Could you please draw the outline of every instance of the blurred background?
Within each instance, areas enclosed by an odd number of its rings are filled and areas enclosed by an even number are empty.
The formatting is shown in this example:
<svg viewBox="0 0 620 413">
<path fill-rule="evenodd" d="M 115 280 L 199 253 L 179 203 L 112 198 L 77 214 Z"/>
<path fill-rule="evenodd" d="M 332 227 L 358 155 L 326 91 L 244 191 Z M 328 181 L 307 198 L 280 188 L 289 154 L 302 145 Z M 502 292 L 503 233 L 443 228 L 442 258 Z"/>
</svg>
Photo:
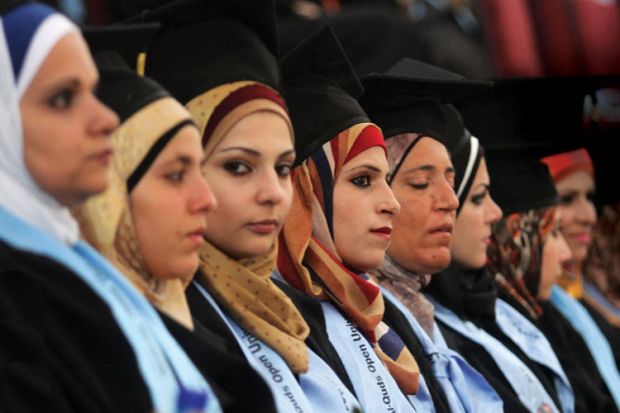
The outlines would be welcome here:
<svg viewBox="0 0 620 413">
<path fill-rule="evenodd" d="M 618 151 L 620 147 L 620 15 L 620 0 L 276 0 L 280 55 L 285 53 L 327 21 L 332 24 L 359 75 L 386 70 L 403 57 L 411 57 L 475 79 L 521 76 L 560 76 L 611 75 L 609 87 L 589 97 L 584 104 L 584 124 L 590 124 L 590 138 L 584 143 L 593 157 L 597 174 L 597 206 L 620 201 L 620 185 L 616 183 Z M 113 24 L 136 14 L 136 10 L 152 9 L 171 0 L 47 0 L 79 24 L 98 25 Z"/>
</svg>

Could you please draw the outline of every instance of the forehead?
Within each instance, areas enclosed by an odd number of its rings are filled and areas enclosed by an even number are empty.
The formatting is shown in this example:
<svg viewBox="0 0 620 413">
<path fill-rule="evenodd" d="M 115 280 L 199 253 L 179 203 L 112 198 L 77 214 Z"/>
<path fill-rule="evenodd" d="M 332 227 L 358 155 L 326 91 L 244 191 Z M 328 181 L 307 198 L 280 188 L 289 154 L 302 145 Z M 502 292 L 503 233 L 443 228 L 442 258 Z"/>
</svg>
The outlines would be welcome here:
<svg viewBox="0 0 620 413">
<path fill-rule="evenodd" d="M 289 128 L 285 120 L 278 114 L 268 111 L 259 111 L 248 115 L 239 120 L 229 131 L 217 147 L 243 146 L 242 147 L 255 149 L 261 152 L 268 151 L 275 151 L 279 152 L 292 148 L 293 144 Z"/>
<path fill-rule="evenodd" d="M 387 169 L 387 160 L 386 156 L 385 151 L 382 147 L 377 146 L 373 146 L 363 151 L 354 157 L 341 168 L 344 170 L 348 170 L 362 165 L 385 166 Z"/>
<path fill-rule="evenodd" d="M 444 170 L 448 168 L 452 168 L 452 165 L 449 154 L 446 147 L 442 143 L 437 140 L 432 138 L 424 137 L 416 144 L 404 160 L 400 169 L 403 173 L 413 168 L 424 166 L 431 166 L 439 170 Z"/>
<path fill-rule="evenodd" d="M 62 37 L 52 49 L 47 57 L 42 64 L 33 81 L 32 85 L 44 85 L 65 79 L 77 79 L 87 83 L 96 81 L 98 77 L 98 72 L 85 42 L 79 33 L 70 33 Z"/>
<path fill-rule="evenodd" d="M 565 192 L 568 191 L 582 191 L 586 192 L 594 190 L 595 184 L 593 177 L 589 173 L 585 171 L 576 171 L 559 180 L 556 184 L 557 190 Z"/>
<path fill-rule="evenodd" d="M 166 162 L 181 156 L 190 159 L 200 159 L 203 155 L 201 144 L 201 139 L 197 128 L 192 125 L 187 125 L 180 129 L 172 139 L 168 143 L 157 157 L 156 162 L 159 163 Z"/>
<path fill-rule="evenodd" d="M 485 159 L 483 156 L 481 159 L 472 184 L 472 188 L 482 183 L 488 184 L 490 180 L 489 173 L 488 175 L 488 170 Z"/>
</svg>

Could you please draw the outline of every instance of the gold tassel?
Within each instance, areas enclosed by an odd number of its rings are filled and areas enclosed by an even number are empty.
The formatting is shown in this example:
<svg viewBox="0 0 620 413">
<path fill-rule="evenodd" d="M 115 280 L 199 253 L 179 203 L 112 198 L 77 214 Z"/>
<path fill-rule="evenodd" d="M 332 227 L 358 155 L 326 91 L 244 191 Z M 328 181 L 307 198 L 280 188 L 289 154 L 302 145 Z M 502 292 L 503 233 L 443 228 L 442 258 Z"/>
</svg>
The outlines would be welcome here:
<svg viewBox="0 0 620 413">
<path fill-rule="evenodd" d="M 136 68 L 136 70 L 139 76 L 143 77 L 144 76 L 146 60 L 146 53 L 144 52 L 140 52 L 137 57 Z"/>
</svg>

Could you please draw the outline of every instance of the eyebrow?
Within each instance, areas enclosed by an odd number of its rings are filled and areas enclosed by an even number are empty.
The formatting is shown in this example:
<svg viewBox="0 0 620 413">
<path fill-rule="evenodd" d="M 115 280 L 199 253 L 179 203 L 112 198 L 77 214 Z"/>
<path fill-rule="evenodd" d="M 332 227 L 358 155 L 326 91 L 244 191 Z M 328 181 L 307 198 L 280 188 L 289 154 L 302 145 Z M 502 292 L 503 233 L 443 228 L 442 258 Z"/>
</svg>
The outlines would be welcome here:
<svg viewBox="0 0 620 413">
<path fill-rule="evenodd" d="M 351 167 L 350 172 L 360 169 L 366 169 L 379 173 L 381 172 L 381 169 L 373 165 L 368 164 L 364 164 L 352 168 Z"/>
<path fill-rule="evenodd" d="M 47 87 L 48 94 L 54 94 L 59 92 L 66 88 L 77 89 L 81 84 L 81 80 L 74 77 L 69 77 L 71 78 L 66 78 L 56 81 L 52 84 Z"/>
<path fill-rule="evenodd" d="M 484 187 L 487 191 L 488 189 L 489 191 L 490 185 L 489 183 L 481 183 L 476 186 L 477 187 L 475 187 L 471 189 L 476 189 L 480 187 Z"/>
<path fill-rule="evenodd" d="M 423 165 L 419 166 L 415 166 L 404 171 L 401 173 L 404 175 L 410 174 L 418 171 L 433 172 L 438 169 L 437 168 L 437 167 L 433 165 Z M 453 166 L 449 166 L 451 167 L 446 168 L 446 172 L 451 173 L 455 173 L 456 171 Z"/>
<path fill-rule="evenodd" d="M 188 155 L 178 154 L 175 158 L 168 161 L 163 164 L 163 166 L 171 165 L 172 164 L 176 163 L 180 163 L 184 166 L 188 166 L 194 163 L 196 159 Z M 202 166 L 206 160 L 203 158 L 200 159 L 200 163 Z"/>
<path fill-rule="evenodd" d="M 247 148 L 246 147 L 234 146 L 235 147 L 230 147 L 221 149 L 217 152 L 221 153 L 233 151 L 238 150 L 255 157 L 260 157 L 261 153 L 260 152 L 253 149 Z M 278 159 L 289 155 L 293 155 L 295 154 L 295 150 L 294 149 L 290 149 L 285 151 L 278 155 Z"/>
</svg>

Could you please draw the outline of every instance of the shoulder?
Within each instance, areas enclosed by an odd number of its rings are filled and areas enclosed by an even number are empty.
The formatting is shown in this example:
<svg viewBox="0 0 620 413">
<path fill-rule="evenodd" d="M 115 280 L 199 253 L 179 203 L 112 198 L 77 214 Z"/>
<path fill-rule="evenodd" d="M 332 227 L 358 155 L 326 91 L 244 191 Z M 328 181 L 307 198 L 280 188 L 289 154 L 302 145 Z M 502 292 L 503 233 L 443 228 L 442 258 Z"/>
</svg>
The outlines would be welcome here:
<svg viewBox="0 0 620 413">
<path fill-rule="evenodd" d="M 49 258 L 15 249 L 0 241 L 0 336 L 2 340 L 0 347 L 0 374 L 7 379 L 12 398 L 0 397 L 0 411 L 27 411 L 39 401 L 42 406 L 31 411 L 125 411 L 123 404 L 142 412 L 150 409 L 150 399 L 139 373 L 134 354 L 108 307 L 93 290 L 69 269 Z M 18 402 L 19 410 L 1 403 Z M 122 377 L 118 377 L 118 371 L 124 371 Z M 107 385 L 114 381 L 118 382 L 113 386 Z"/>
</svg>

